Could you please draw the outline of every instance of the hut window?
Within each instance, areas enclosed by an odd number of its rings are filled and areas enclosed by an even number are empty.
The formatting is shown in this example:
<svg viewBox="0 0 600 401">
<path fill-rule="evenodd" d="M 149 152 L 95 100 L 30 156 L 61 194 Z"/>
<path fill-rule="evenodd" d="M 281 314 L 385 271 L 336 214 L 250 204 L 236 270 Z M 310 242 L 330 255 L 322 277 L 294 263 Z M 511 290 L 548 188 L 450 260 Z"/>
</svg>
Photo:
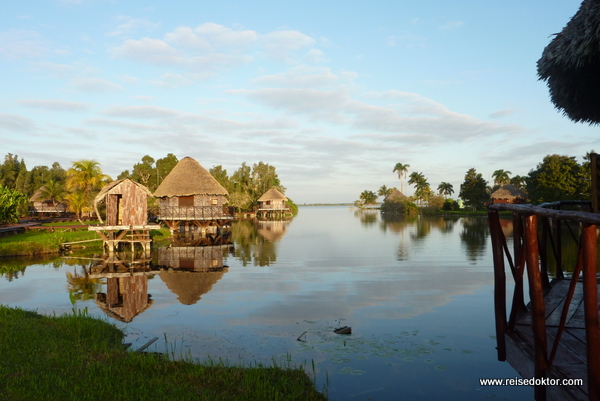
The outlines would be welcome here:
<svg viewBox="0 0 600 401">
<path fill-rule="evenodd" d="M 268 199 L 265 203 L 266 205 L 270 205 L 271 203 L 270 199 L 269 201 Z"/>
<path fill-rule="evenodd" d="M 194 196 L 182 196 L 180 197 L 179 198 L 179 205 L 180 207 L 189 206 L 194 206 Z"/>
<path fill-rule="evenodd" d="M 211 199 L 211 203 L 212 205 L 216 205 L 218 204 L 218 200 L 216 199 Z"/>
</svg>

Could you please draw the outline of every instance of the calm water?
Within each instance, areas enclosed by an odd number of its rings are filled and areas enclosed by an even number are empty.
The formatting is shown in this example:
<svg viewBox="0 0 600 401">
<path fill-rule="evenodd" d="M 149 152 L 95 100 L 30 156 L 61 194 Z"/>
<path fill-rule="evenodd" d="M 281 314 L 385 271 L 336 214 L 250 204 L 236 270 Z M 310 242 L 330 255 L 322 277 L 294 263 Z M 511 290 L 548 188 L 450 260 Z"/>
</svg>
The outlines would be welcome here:
<svg viewBox="0 0 600 401">
<path fill-rule="evenodd" d="M 120 285 L 138 295 L 129 297 L 129 309 L 106 307 L 119 279 L 94 276 L 100 262 L 88 259 L 57 259 L 52 262 L 27 266 L 23 271 L 0 278 L 0 303 L 48 313 L 71 312 L 69 289 L 78 296 L 77 308 L 87 307 L 92 315 L 108 319 L 126 332 L 126 340 L 137 348 L 155 336 L 161 338 L 148 350 L 239 362 L 279 363 L 290 359 L 294 363 L 305 363 L 310 373 L 314 362 L 319 389 L 329 380 L 328 393 L 331 400 L 431 400 L 534 399 L 530 387 L 480 387 L 478 378 L 510 378 L 518 376 L 508 363 L 496 361 L 493 315 L 493 274 L 490 242 L 486 219 L 420 218 L 414 221 L 384 222 L 376 211 L 362 213 L 347 207 L 302 207 L 296 219 L 283 225 L 257 226 L 248 221 L 234 223 L 232 247 L 184 249 L 176 244 L 153 255 L 153 273 L 122 280 Z M 183 272 L 168 268 L 169 264 L 191 268 L 195 258 L 211 268 L 209 272 Z M 332 331 L 339 326 L 351 326 L 352 335 L 338 335 Z"/>
</svg>

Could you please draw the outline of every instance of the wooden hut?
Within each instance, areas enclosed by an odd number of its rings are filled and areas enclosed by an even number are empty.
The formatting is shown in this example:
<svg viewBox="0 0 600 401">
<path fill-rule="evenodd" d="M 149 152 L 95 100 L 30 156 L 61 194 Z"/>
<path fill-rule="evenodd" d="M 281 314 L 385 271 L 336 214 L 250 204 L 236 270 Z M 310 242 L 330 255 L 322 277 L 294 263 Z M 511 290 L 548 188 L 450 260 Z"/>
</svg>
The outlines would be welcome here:
<svg viewBox="0 0 600 401">
<path fill-rule="evenodd" d="M 89 230 L 96 231 L 102 238 L 105 246 L 110 253 L 114 252 L 116 246 L 120 243 L 130 243 L 133 251 L 134 243 L 140 243 L 145 250 L 149 250 L 151 240 L 148 232 L 153 229 L 159 229 L 161 225 L 153 224 L 147 224 L 147 198 L 153 194 L 143 185 L 126 178 L 112 182 L 103 187 L 94 200 L 94 206 L 101 225 L 89 227 Z M 105 224 L 103 221 L 98 206 L 102 203 L 106 203 Z"/>
<path fill-rule="evenodd" d="M 520 204 L 526 203 L 527 199 L 527 195 L 522 191 L 512 184 L 508 184 L 501 187 L 497 190 L 492 193 L 490 198 L 492 204 L 497 203 Z"/>
<path fill-rule="evenodd" d="M 57 202 L 51 199 L 48 199 L 43 195 L 45 191 L 45 187 L 43 186 L 36 191 L 30 199 L 30 202 L 33 202 L 30 208 L 30 213 L 35 214 L 59 214 L 66 213 L 67 209 L 66 203 L 61 202 Z"/>
<path fill-rule="evenodd" d="M 179 229 L 182 223 L 186 225 L 190 222 L 203 229 L 210 226 L 222 227 L 233 219 L 233 215 L 223 206 L 227 203 L 228 192 L 215 178 L 194 159 L 190 157 L 184 157 L 171 171 L 153 194 L 158 200 L 159 211 L 158 218 L 166 223 L 172 231 Z"/>
<path fill-rule="evenodd" d="M 384 198 L 384 202 L 396 202 L 403 201 L 407 200 L 407 198 L 400 190 L 396 189 L 395 190 Z"/>
<path fill-rule="evenodd" d="M 290 209 L 286 202 L 288 200 L 281 192 L 274 188 L 271 188 L 266 192 L 258 199 L 257 216 L 268 217 L 282 217 L 286 214 L 290 214 Z"/>
</svg>

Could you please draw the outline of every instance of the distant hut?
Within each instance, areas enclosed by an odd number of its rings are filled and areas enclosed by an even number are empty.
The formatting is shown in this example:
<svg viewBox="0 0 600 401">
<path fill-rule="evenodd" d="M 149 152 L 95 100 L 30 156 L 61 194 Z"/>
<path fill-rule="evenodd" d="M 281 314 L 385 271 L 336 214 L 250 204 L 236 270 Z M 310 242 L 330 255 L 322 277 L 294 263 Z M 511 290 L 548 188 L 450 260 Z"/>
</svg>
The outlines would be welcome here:
<svg viewBox="0 0 600 401">
<path fill-rule="evenodd" d="M 32 202 L 32 206 L 30 208 L 30 212 L 33 214 L 51 214 L 55 213 L 57 214 L 66 213 L 67 209 L 66 203 L 61 202 L 57 202 L 44 196 L 45 190 L 45 186 L 42 186 L 36 191 L 30 199 L 30 202 Z"/>
<path fill-rule="evenodd" d="M 497 190 L 491 194 L 491 204 L 498 203 L 521 204 L 526 202 L 528 196 L 521 190 L 520 190 L 510 183 L 501 187 Z"/>
<path fill-rule="evenodd" d="M 227 201 L 228 192 L 213 176 L 194 159 L 190 157 L 184 157 L 171 171 L 153 194 L 158 200 L 159 211 L 158 218 L 166 223 L 171 230 L 178 229 L 181 223 L 191 222 L 200 227 L 205 227 L 211 225 L 220 227 L 232 220 L 232 215 L 226 212 L 224 206 Z"/>
<path fill-rule="evenodd" d="M 257 215 L 261 215 L 265 217 L 274 216 L 282 216 L 290 211 L 290 209 L 286 202 L 288 200 L 281 192 L 274 188 L 271 188 L 261 196 L 258 200 Z"/>
<path fill-rule="evenodd" d="M 396 189 L 395 190 L 384 198 L 384 202 L 395 202 L 404 201 L 408 199 L 400 190 Z"/>
<path fill-rule="evenodd" d="M 102 203 L 106 203 L 106 224 L 111 226 L 124 225 L 143 225 L 147 223 L 148 210 L 147 205 L 147 198 L 153 196 L 151 192 L 144 186 L 127 178 L 118 180 L 104 186 L 94 199 L 94 205 L 96 213 L 102 225 L 103 222 L 97 206 Z"/>
<path fill-rule="evenodd" d="M 557 109 L 561 111 L 575 122 L 587 122 L 591 124 L 600 123 L 600 3 L 596 0 L 584 0 L 576 13 L 560 33 L 556 34 L 552 41 L 546 47 L 537 63 L 537 69 L 539 78 L 546 81 L 549 88 L 551 99 Z"/>
</svg>

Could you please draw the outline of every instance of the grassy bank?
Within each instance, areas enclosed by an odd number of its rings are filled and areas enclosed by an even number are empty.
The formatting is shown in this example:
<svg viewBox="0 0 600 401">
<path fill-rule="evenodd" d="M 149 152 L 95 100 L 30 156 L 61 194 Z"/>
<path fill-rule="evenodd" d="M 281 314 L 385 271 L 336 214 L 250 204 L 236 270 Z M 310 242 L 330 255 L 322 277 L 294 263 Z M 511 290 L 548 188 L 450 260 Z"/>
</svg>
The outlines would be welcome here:
<svg viewBox="0 0 600 401">
<path fill-rule="evenodd" d="M 87 231 L 87 226 L 82 226 L 81 230 L 72 231 L 65 229 L 61 229 L 61 227 L 71 223 L 52 223 L 47 225 L 52 227 L 54 231 L 46 230 L 37 230 L 24 233 L 11 235 L 0 238 L 0 257 L 25 256 L 34 256 L 50 254 L 58 254 L 60 249 L 60 244 L 67 242 L 76 242 L 81 241 L 98 240 L 91 242 L 87 242 L 81 245 L 87 248 L 96 247 L 101 250 L 102 242 L 97 233 L 92 231 Z M 168 228 L 159 230 L 154 230 L 150 233 L 154 240 L 160 240 L 170 236 Z"/>
<path fill-rule="evenodd" d="M 326 400 L 325 396 L 315 390 L 312 382 L 301 368 L 263 367 L 236 367 L 217 363 L 206 365 L 170 360 L 165 357 L 127 352 L 122 345 L 123 333 L 111 324 L 78 313 L 57 317 L 47 317 L 28 311 L 0 306 L 0 392 L 0 400 L 76 400 L 80 401 L 109 399 L 122 400 L 280 400 Z"/>
</svg>

